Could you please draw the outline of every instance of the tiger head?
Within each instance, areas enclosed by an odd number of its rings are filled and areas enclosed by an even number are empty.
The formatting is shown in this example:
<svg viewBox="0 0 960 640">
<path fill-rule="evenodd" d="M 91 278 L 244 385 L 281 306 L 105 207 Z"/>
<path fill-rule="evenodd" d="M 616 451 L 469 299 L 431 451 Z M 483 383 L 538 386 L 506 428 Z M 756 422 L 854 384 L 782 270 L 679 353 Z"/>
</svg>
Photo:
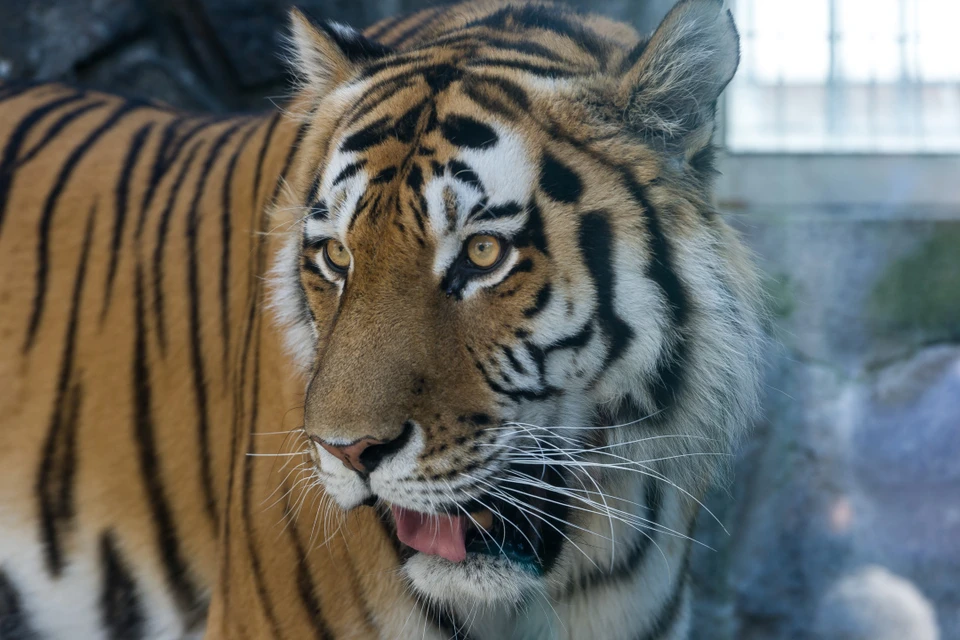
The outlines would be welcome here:
<svg viewBox="0 0 960 640">
<path fill-rule="evenodd" d="M 715 107 L 738 62 L 738 37 L 730 16 L 716 0 L 684 0 L 647 40 L 621 24 L 544 5 L 509 2 L 457 8 L 422 29 L 429 34 L 388 47 L 346 27 L 293 16 L 294 65 L 303 81 L 293 116 L 302 123 L 297 162 L 278 212 L 292 212 L 290 240 L 276 267 L 276 302 L 293 353 L 307 372 L 304 424 L 316 471 L 327 494 L 345 509 L 374 504 L 394 526 L 403 553 L 403 570 L 419 593 L 442 602 L 512 602 L 617 560 L 610 544 L 663 528 L 685 536 L 721 457 L 749 421 L 756 404 L 758 337 L 755 276 L 740 244 L 710 205 Z M 660 517 L 642 513 L 659 504 Z"/>
</svg>

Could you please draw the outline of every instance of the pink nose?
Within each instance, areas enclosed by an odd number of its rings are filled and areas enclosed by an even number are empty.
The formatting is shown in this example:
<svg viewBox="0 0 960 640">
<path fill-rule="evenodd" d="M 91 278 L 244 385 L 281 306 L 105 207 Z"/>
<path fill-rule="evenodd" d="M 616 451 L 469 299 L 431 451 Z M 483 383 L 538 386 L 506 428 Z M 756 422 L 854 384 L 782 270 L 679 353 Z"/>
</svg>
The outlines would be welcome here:
<svg viewBox="0 0 960 640">
<path fill-rule="evenodd" d="M 348 445 L 338 446 L 329 444 L 318 438 L 315 439 L 324 449 L 339 459 L 346 467 L 359 473 L 364 474 L 368 472 L 367 466 L 361 458 L 363 453 L 370 448 L 385 444 L 384 441 L 370 437 L 366 437 Z M 374 466 L 379 462 L 379 457 L 365 461 Z"/>
</svg>

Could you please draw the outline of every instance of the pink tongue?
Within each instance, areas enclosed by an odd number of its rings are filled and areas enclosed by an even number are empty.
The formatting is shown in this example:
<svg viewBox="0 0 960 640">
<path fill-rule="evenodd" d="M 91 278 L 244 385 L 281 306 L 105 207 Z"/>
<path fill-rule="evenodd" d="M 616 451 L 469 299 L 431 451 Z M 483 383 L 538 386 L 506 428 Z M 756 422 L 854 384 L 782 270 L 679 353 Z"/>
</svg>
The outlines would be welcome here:
<svg viewBox="0 0 960 640">
<path fill-rule="evenodd" d="M 401 542 L 423 553 L 440 556 L 452 562 L 461 562 L 466 558 L 465 539 L 462 517 L 456 516 L 425 514 L 393 506 L 392 510 L 396 523 L 398 537 Z"/>
</svg>

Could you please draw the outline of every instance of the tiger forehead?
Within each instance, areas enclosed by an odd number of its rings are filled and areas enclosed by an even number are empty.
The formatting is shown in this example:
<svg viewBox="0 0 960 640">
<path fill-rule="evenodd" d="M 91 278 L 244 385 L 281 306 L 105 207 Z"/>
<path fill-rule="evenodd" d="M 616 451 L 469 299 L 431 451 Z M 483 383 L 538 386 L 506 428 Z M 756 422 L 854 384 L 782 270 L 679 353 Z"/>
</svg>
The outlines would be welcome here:
<svg viewBox="0 0 960 640">
<path fill-rule="evenodd" d="M 453 231 L 482 209 L 510 204 L 512 209 L 520 210 L 530 193 L 535 162 L 523 134 L 517 128 L 506 124 L 456 94 L 450 99 L 422 99 L 414 92 L 407 100 L 393 104 L 395 116 L 373 114 L 356 127 L 337 136 L 319 184 L 308 196 L 308 205 L 327 216 L 340 235 L 346 236 L 361 220 L 372 222 L 408 215 L 419 233 Z M 434 220 L 439 215 L 443 223 Z"/>
</svg>

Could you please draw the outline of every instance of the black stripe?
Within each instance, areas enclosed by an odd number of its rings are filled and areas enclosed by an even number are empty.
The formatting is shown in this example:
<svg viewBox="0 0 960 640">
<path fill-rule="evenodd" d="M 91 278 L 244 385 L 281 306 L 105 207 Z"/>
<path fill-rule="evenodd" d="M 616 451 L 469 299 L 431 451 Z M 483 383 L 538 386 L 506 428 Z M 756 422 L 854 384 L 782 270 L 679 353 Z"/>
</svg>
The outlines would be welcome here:
<svg viewBox="0 0 960 640">
<path fill-rule="evenodd" d="M 523 311 L 524 317 L 531 318 L 542 312 L 545 307 L 549 304 L 552 296 L 552 285 L 548 282 L 541 287 L 537 294 L 533 305 Z"/>
<path fill-rule="evenodd" d="M 469 47 L 475 51 L 481 47 L 512 54 L 516 53 L 545 58 L 551 62 L 570 65 L 571 63 L 557 52 L 536 42 L 526 39 L 508 40 L 504 38 L 487 35 L 478 38 L 477 34 L 466 31 L 458 31 L 446 36 L 431 40 L 429 47 L 450 47 L 459 45 Z"/>
<path fill-rule="evenodd" d="M 238 464 L 237 459 L 241 434 L 244 430 L 245 401 L 251 396 L 247 392 L 247 377 L 249 369 L 249 356 L 252 345 L 260 291 L 260 279 L 258 275 L 263 269 L 263 243 L 254 232 L 262 228 L 262 220 L 266 206 L 260 207 L 260 189 L 267 153 L 281 117 L 279 113 L 270 117 L 254 170 L 253 206 L 248 209 L 251 213 L 249 241 L 249 254 L 257 254 L 257 269 L 248 269 L 248 312 L 240 346 L 239 369 L 233 394 L 233 414 L 224 512 L 228 519 L 232 504 Z M 220 583 L 223 587 L 224 610 L 230 610 L 231 559 L 232 553 L 224 553 L 220 568 Z M 221 548 L 231 549 L 231 526 L 224 526 L 222 534 Z M 304 125 L 298 129 L 296 144 L 301 141 L 307 129 Z M 252 435 L 247 435 L 247 452 L 252 445 Z M 251 400 L 254 414 L 257 397 L 253 396 Z M 292 150 L 288 155 L 288 161 L 296 151 Z M 254 366 L 259 366 L 258 355 Z M 249 457 L 243 455 L 242 462 Z M 253 427 L 253 421 L 248 428 Z M 241 507 L 245 508 L 242 500 Z"/>
<path fill-rule="evenodd" d="M 450 115 L 440 123 L 441 133 L 452 145 L 472 149 L 485 149 L 496 145 L 498 141 L 498 136 L 492 127 L 471 117 L 458 115 Z"/>
<path fill-rule="evenodd" d="M 397 167 L 391 166 L 383 169 L 372 179 L 371 183 L 375 185 L 388 183 L 393 180 L 397 173 Z"/>
<path fill-rule="evenodd" d="M 516 357 L 512 348 L 508 346 L 504 346 L 503 350 L 507 358 L 514 370 L 518 373 L 522 374 L 526 374 L 527 372 L 526 368 L 523 365 Z"/>
<path fill-rule="evenodd" d="M 242 522 L 247 544 L 247 552 L 256 594 L 271 631 L 271 638 L 281 639 L 280 627 L 267 589 L 258 547 L 254 539 L 254 529 L 251 515 L 253 458 L 245 455 L 243 460 L 244 474 L 241 489 L 243 494 L 242 511 Z M 253 355 L 251 405 L 246 451 L 250 452 L 254 451 L 253 435 L 256 430 L 259 409 L 261 332 L 260 315 L 256 319 L 255 344 L 253 348 Z M 254 297 L 259 299 L 259 287 Z"/>
<path fill-rule="evenodd" d="M 174 519 L 165 491 L 166 484 L 163 478 L 157 451 L 153 411 L 153 392 L 150 379 L 150 366 L 147 341 L 148 332 L 142 268 L 138 263 L 135 270 L 134 293 L 134 350 L 132 362 L 133 399 L 135 439 L 141 473 L 153 522 L 156 539 L 166 579 L 175 603 L 182 614 L 191 621 L 202 609 L 203 604 L 198 590 L 191 578 L 181 550 Z"/>
<path fill-rule="evenodd" d="M 583 258 L 597 289 L 597 315 L 599 325 L 609 342 L 602 369 L 606 370 L 610 365 L 623 355 L 634 336 L 633 329 L 618 316 L 614 307 L 616 277 L 613 262 L 613 238 L 610 225 L 603 213 L 592 212 L 584 215 L 580 222 L 579 243 Z"/>
<path fill-rule="evenodd" d="M 160 216 L 157 231 L 157 238 L 153 254 L 154 314 L 157 320 L 156 332 L 161 354 L 165 354 L 166 346 L 166 335 L 164 306 L 163 257 L 170 224 L 177 198 L 198 150 L 204 142 L 199 139 L 191 148 L 168 194 L 167 201 Z"/>
<path fill-rule="evenodd" d="M 40 535 L 43 546 L 46 568 L 53 576 L 59 576 L 65 566 L 62 537 L 71 525 L 75 514 L 74 489 L 76 466 L 76 442 L 83 391 L 81 383 L 74 369 L 80 313 L 96 213 L 96 202 L 89 210 L 83 243 L 73 288 L 53 411 L 35 486 L 39 502 L 40 520 Z"/>
<path fill-rule="evenodd" d="M 399 48 L 405 44 L 409 39 L 415 36 L 425 27 L 431 24 L 431 21 L 445 8 L 441 7 L 431 7 L 415 14 L 415 23 L 411 25 L 399 33 L 391 37 L 387 43 L 394 47 Z"/>
<path fill-rule="evenodd" d="M 294 549 L 296 559 L 297 585 L 300 601 L 311 623 L 314 637 L 318 640 L 324 640 L 334 637 L 323 615 L 323 610 L 311 570 L 304 545 L 299 535 L 299 530 L 295 523 L 290 523 L 296 517 L 290 508 L 289 493 L 285 486 L 284 517 L 287 522 L 285 526 Z"/>
<path fill-rule="evenodd" d="M 269 121 L 262 145 L 259 152 L 254 175 L 254 200 L 253 202 L 255 210 L 260 202 L 260 188 L 263 172 L 263 168 L 267 152 L 270 147 L 277 126 L 281 119 L 281 114 L 278 113 L 273 115 Z M 305 132 L 305 128 L 301 126 L 301 133 Z"/>
<path fill-rule="evenodd" d="M 570 65 L 571 63 L 558 53 L 551 49 L 534 41 L 526 39 L 514 41 L 507 40 L 500 38 L 484 38 L 483 42 L 484 46 L 492 47 L 505 52 L 523 54 L 545 58 L 551 62 L 561 64 Z"/>
<path fill-rule="evenodd" d="M 334 179 L 331 186 L 336 186 L 342 182 L 356 175 L 365 166 L 367 161 L 362 159 L 344 167 Z M 310 192 L 307 197 L 309 202 L 316 197 L 318 184 L 320 176 L 319 171 Z"/>
<path fill-rule="evenodd" d="M 236 462 L 238 437 L 242 429 L 246 431 L 245 452 L 254 451 L 254 437 L 259 411 L 261 337 L 260 324 L 264 315 L 259 313 L 262 295 L 262 279 L 258 275 L 264 272 L 266 256 L 265 243 L 261 238 L 256 244 L 256 262 L 250 272 L 250 292 L 245 334 L 241 349 L 239 383 L 237 387 L 234 435 L 231 447 L 231 460 Z M 241 517 L 255 590 L 274 638 L 280 638 L 279 625 L 265 585 L 262 565 L 253 536 L 251 513 L 251 501 L 252 457 L 244 455 L 238 463 L 242 465 L 243 475 L 241 482 Z M 304 123 L 298 129 L 294 142 L 289 149 L 282 168 L 275 181 L 271 196 L 264 207 L 253 207 L 254 220 L 252 240 L 256 232 L 265 229 L 268 205 L 275 200 L 309 127 Z M 252 374 L 252 390 L 246 393 L 249 356 L 252 348 L 253 353 Z M 243 403 L 249 396 L 251 404 L 249 418 L 244 429 L 242 425 Z M 258 164 L 255 190 L 258 190 L 265 151 L 261 151 L 261 156 Z M 235 465 L 231 464 L 227 488 L 232 491 Z M 267 141 L 272 133 L 276 118 L 269 129 Z M 223 575 L 229 576 L 228 567 L 225 562 Z M 229 527 L 224 529 L 229 533 Z"/>
<path fill-rule="evenodd" d="M 150 177 L 143 195 L 135 236 L 139 240 L 144 229 L 147 214 L 161 180 L 175 163 L 182 151 L 187 148 L 187 143 L 204 129 L 218 122 L 219 118 L 210 117 L 201 119 L 193 119 L 193 125 L 179 136 L 177 134 L 180 128 L 187 122 L 192 121 L 187 116 L 172 119 L 164 129 L 155 154 L 155 158 Z"/>
<path fill-rule="evenodd" d="M 308 189 L 304 203 L 304 207 L 310 207 L 318 195 L 319 188 L 322 177 L 322 171 L 316 171 Z"/>
<path fill-rule="evenodd" d="M 497 30 L 509 30 L 530 37 L 535 34 L 524 33 L 525 30 L 540 29 L 552 32 L 557 35 L 567 37 L 590 54 L 601 61 L 606 59 L 609 46 L 601 36 L 581 23 L 567 19 L 568 13 L 556 7 L 537 5 L 527 5 L 518 7 L 508 7 L 468 24 L 467 27 L 484 26 Z"/>
<path fill-rule="evenodd" d="M 416 197 L 410 204 L 412 210 L 420 233 L 421 235 L 425 233 L 425 224 L 424 222 L 428 205 L 425 198 L 422 193 L 417 193 Z"/>
<path fill-rule="evenodd" d="M 574 204 L 580 201 L 583 189 L 583 184 L 579 175 L 549 152 L 544 152 L 540 170 L 539 184 L 541 189 L 552 199 L 558 202 Z"/>
<path fill-rule="evenodd" d="M 23 348 L 24 353 L 30 351 L 34 343 L 44 311 L 47 291 L 49 267 L 50 240 L 53 224 L 53 219 L 59 199 L 75 168 L 94 144 L 126 115 L 133 111 L 142 107 L 141 103 L 125 102 L 108 118 L 91 132 L 67 157 L 45 202 L 38 226 L 37 267 L 35 277 L 35 290 L 31 313 Z"/>
<path fill-rule="evenodd" d="M 425 100 L 416 104 L 395 120 L 391 133 L 400 143 L 409 144 L 413 141 L 417 131 L 417 127 L 422 117 L 424 110 L 427 105 L 427 101 Z"/>
<path fill-rule="evenodd" d="M 621 74 L 625 74 L 637 63 L 644 53 L 650 41 L 648 38 L 640 42 L 631 49 L 630 53 L 625 57 L 621 64 Z"/>
<path fill-rule="evenodd" d="M 42 138 L 27 151 L 17 162 L 17 170 L 29 162 L 35 157 L 71 123 L 90 111 L 97 109 L 107 104 L 107 100 L 99 100 L 85 104 L 62 115 L 56 120 L 44 134 Z"/>
<path fill-rule="evenodd" d="M 410 168 L 406 178 L 406 185 L 413 191 L 417 193 L 423 184 L 423 174 L 422 169 L 418 164 L 413 163 Z"/>
<path fill-rule="evenodd" d="M 468 61 L 467 66 L 481 68 L 500 67 L 507 68 L 524 72 L 541 77 L 556 79 L 568 78 L 577 75 L 572 71 L 557 67 L 551 67 L 518 60 L 483 58 Z"/>
<path fill-rule="evenodd" d="M 259 129 L 259 123 L 254 123 L 243 136 L 229 160 L 225 176 L 221 184 L 221 251 L 220 284 L 219 290 L 221 309 L 221 332 L 223 343 L 223 374 L 227 377 L 229 364 L 230 326 L 229 318 L 230 306 L 230 279 L 233 189 L 233 181 L 239 159 L 253 135 Z"/>
<path fill-rule="evenodd" d="M 528 258 L 524 258 L 516 263 L 507 273 L 501 281 L 501 285 L 513 276 L 519 273 L 524 273 L 531 272 L 533 268 L 533 261 Z"/>
<path fill-rule="evenodd" d="M 40 636 L 30 623 L 29 617 L 23 606 L 22 598 L 19 591 L 6 572 L 0 569 L 0 637 L 4 640 L 39 640 Z"/>
<path fill-rule="evenodd" d="M 387 58 L 379 60 L 366 65 L 359 73 L 360 79 L 368 79 L 386 70 L 398 70 L 402 67 L 419 63 L 428 63 L 433 58 L 429 54 L 418 50 L 409 52 L 397 53 Z M 382 79 L 369 88 L 374 90 L 387 83 L 393 82 L 397 77 Z M 403 75 L 411 69 L 407 69 Z"/>
<path fill-rule="evenodd" d="M 460 80 L 464 77 L 464 70 L 454 65 L 444 63 L 432 66 L 422 69 L 421 73 L 424 80 L 428 85 L 433 93 L 436 94 L 446 89 L 453 83 Z"/>
<path fill-rule="evenodd" d="M 496 87 L 508 98 L 513 102 L 516 108 L 523 112 L 529 111 L 530 107 L 530 101 L 525 89 L 520 85 L 506 78 L 494 76 L 483 76 L 479 78 L 472 77 L 471 82 L 467 84 L 468 88 L 473 82 L 479 82 Z"/>
<path fill-rule="evenodd" d="M 379 144 L 386 140 L 389 135 L 389 130 L 387 126 L 389 120 L 386 116 L 369 124 L 359 131 L 347 137 L 341 144 L 341 150 L 344 152 L 360 152 Z"/>
<path fill-rule="evenodd" d="M 105 531 L 100 538 L 100 561 L 102 576 L 102 586 L 100 598 L 100 609 L 103 627 L 107 632 L 109 640 L 136 640 L 145 637 L 145 619 L 138 589 L 130 570 L 118 547 L 112 531 Z"/>
<path fill-rule="evenodd" d="M 401 91 L 415 85 L 416 72 L 407 72 L 397 77 L 380 80 L 368 87 L 361 96 L 357 98 L 352 107 L 338 121 L 338 125 L 346 121 L 347 128 L 351 128 L 366 117 L 375 109 L 381 106 L 392 97 Z"/>
<path fill-rule="evenodd" d="M 575 582 L 568 584 L 566 591 L 568 597 L 577 591 L 586 592 L 621 583 L 634 581 L 653 545 L 653 536 L 657 535 L 656 527 L 662 526 L 660 522 L 662 514 L 664 495 L 659 480 L 649 477 L 644 480 L 644 501 L 647 511 L 645 518 L 649 521 L 646 532 L 638 532 L 633 544 L 626 555 L 619 558 L 613 566 L 604 570 L 597 570 L 583 575 Z"/>
<path fill-rule="evenodd" d="M 619 174 L 621 181 L 636 202 L 641 206 L 650 237 L 649 242 L 650 260 L 647 266 L 647 276 L 655 282 L 663 293 L 673 328 L 672 340 L 664 340 L 654 381 L 649 393 L 653 396 L 658 409 L 662 412 L 673 406 L 673 400 L 680 394 L 684 376 L 682 366 L 689 348 L 686 336 L 686 325 L 692 306 L 688 292 L 674 269 L 671 247 L 664 232 L 656 210 L 647 198 L 644 187 L 633 176 L 632 169 L 602 156 L 579 141 L 563 134 L 556 127 L 546 126 L 547 131 L 553 136 L 588 154 L 610 170 Z"/>
<path fill-rule="evenodd" d="M 456 159 L 452 159 L 447 163 L 452 177 L 469 185 L 484 193 L 484 189 L 481 180 L 474 170 L 466 164 Z"/>
<path fill-rule="evenodd" d="M 346 57 L 352 62 L 362 63 L 391 54 L 393 50 L 378 42 L 368 39 L 360 32 L 348 26 L 343 30 L 333 27 L 327 20 L 316 20 L 301 6 L 300 10 L 315 26 L 326 34 Z"/>
<path fill-rule="evenodd" d="M 20 157 L 21 149 L 34 128 L 45 116 L 62 106 L 82 99 L 86 96 L 82 93 L 74 93 L 37 107 L 26 115 L 9 135 L 0 160 L 0 232 L 2 230 L 6 212 L 6 206 L 10 195 L 14 173 L 21 161 Z"/>
<path fill-rule="evenodd" d="M 330 212 L 328 207 L 325 201 L 319 201 L 310 207 L 308 218 L 316 220 L 326 220 L 329 218 Z"/>
<path fill-rule="evenodd" d="M 689 561 L 685 560 L 678 579 L 675 584 L 670 596 L 653 622 L 646 631 L 635 637 L 635 640 L 657 640 L 663 638 L 675 627 L 683 610 L 688 581 L 686 577 Z M 689 558 L 689 545 L 686 558 Z"/>
<path fill-rule="evenodd" d="M 382 192 L 378 193 L 368 191 L 360 200 L 348 224 L 348 231 L 352 230 L 354 226 L 361 216 L 369 210 L 371 221 L 375 220 L 379 216 L 378 209 L 383 199 L 384 194 Z"/>
<path fill-rule="evenodd" d="M 671 246 L 662 227 L 659 216 L 647 197 L 642 186 L 636 182 L 627 168 L 617 167 L 624 182 L 637 202 L 643 207 L 649 236 L 649 250 L 651 254 L 646 270 L 646 276 L 656 283 L 663 293 L 667 307 L 670 323 L 676 334 L 664 342 L 657 366 L 656 377 L 650 389 L 657 410 L 665 411 L 672 407 L 681 391 L 683 380 L 682 364 L 685 360 L 689 346 L 686 337 L 686 328 L 692 305 L 687 291 L 675 270 Z"/>
<path fill-rule="evenodd" d="M 375 40 L 395 26 L 400 22 L 408 17 L 408 16 L 401 14 L 383 19 L 370 27 L 369 29 L 365 30 L 364 34 L 367 38 Z"/>
<path fill-rule="evenodd" d="M 541 390 L 521 389 L 507 389 L 502 386 L 491 378 L 481 362 L 475 360 L 475 365 L 480 372 L 485 382 L 493 392 L 506 397 L 515 402 L 523 401 L 538 401 L 547 399 L 560 393 L 560 390 L 554 387 L 546 386 Z"/>
<path fill-rule="evenodd" d="M 213 476 L 210 445 L 207 378 L 204 364 L 200 312 L 200 287 L 199 260 L 200 202 L 205 193 L 210 173 L 223 148 L 242 125 L 243 121 L 237 121 L 222 132 L 212 144 L 199 175 L 185 223 L 185 238 L 187 246 L 187 284 L 189 307 L 188 315 L 191 364 L 197 409 L 197 425 L 198 453 L 205 506 L 215 533 L 219 530 L 219 517 L 213 485 Z"/>
<path fill-rule="evenodd" d="M 115 188 L 115 200 L 114 221 L 110 249 L 110 255 L 106 278 L 104 298 L 101 309 L 100 320 L 102 324 L 111 301 L 113 285 L 120 253 L 123 233 L 127 216 L 127 210 L 131 180 L 142 149 L 153 127 L 153 123 L 147 123 L 135 133 L 122 166 L 120 175 Z"/>
<path fill-rule="evenodd" d="M 526 209 L 528 217 L 523 229 L 514 239 L 515 246 L 520 247 L 532 247 L 545 255 L 549 255 L 549 250 L 542 217 L 541 210 L 536 200 L 532 200 L 528 205 Z"/>
<path fill-rule="evenodd" d="M 471 212 L 471 217 L 468 217 L 468 222 L 473 222 L 490 221 L 518 215 L 523 213 L 523 208 L 519 203 L 513 202 L 508 202 L 500 205 L 488 206 L 476 206 L 476 212 Z"/>
</svg>

